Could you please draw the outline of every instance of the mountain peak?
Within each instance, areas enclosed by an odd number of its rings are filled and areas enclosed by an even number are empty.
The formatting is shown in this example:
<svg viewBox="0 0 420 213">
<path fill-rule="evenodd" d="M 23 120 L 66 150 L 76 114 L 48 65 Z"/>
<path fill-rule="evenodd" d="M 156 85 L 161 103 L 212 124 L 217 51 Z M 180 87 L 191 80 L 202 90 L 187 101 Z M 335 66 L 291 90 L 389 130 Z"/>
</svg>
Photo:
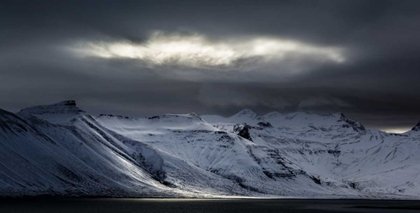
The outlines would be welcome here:
<svg viewBox="0 0 420 213">
<path fill-rule="evenodd" d="M 190 113 L 188 113 L 188 115 L 196 119 L 201 120 L 203 119 L 197 114 L 193 112 Z"/>
<path fill-rule="evenodd" d="M 340 112 L 336 112 L 338 113 L 329 114 L 329 116 L 336 117 L 340 119 L 347 119 L 347 118 L 344 113 Z"/>
<path fill-rule="evenodd" d="M 65 100 L 67 101 L 63 101 L 56 103 L 48 105 L 42 105 L 26 108 L 21 110 L 20 113 L 35 114 L 75 114 L 84 113 L 84 111 L 78 108 L 75 100 Z"/>
<path fill-rule="evenodd" d="M 249 109 L 244 109 L 240 111 L 231 117 L 239 118 L 242 117 L 253 118 L 257 117 L 257 114 L 253 111 Z"/>
<path fill-rule="evenodd" d="M 337 113 L 332 115 L 336 115 L 340 116 L 338 121 L 342 121 L 346 123 L 342 126 L 344 127 L 348 127 L 352 128 L 356 131 L 365 131 L 366 129 L 362 124 L 346 117 L 343 113 Z"/>
<path fill-rule="evenodd" d="M 55 104 L 52 105 L 58 105 L 71 106 L 75 106 L 77 105 L 75 100 L 65 100 L 67 101 L 62 101 Z"/>
<path fill-rule="evenodd" d="M 276 111 L 274 111 L 269 113 L 268 113 L 263 116 L 263 117 L 268 119 L 278 117 L 282 115 L 282 114 Z"/>
</svg>

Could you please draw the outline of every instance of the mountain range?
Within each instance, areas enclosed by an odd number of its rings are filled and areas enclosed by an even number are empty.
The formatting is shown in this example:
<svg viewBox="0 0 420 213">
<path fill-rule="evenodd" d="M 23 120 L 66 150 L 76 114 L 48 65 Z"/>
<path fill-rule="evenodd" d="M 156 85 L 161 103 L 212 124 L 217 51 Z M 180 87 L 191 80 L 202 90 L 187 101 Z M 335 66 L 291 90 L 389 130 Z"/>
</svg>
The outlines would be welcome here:
<svg viewBox="0 0 420 213">
<path fill-rule="evenodd" d="M 75 101 L 69 100 L 50 105 L 37 106 L 24 109 L 17 113 L 0 110 L 0 196 L 26 196 L 47 195 L 70 196 L 139 197 L 218 197 L 223 196 L 340 198 L 420 198 L 420 123 L 404 134 L 393 134 L 366 128 L 360 123 L 350 119 L 341 113 L 322 115 L 305 112 L 283 114 L 275 111 L 259 117 L 253 110 L 245 109 L 230 117 L 214 115 L 180 114 L 171 114 L 142 118 L 105 114 L 94 116 L 78 108 Z"/>
</svg>

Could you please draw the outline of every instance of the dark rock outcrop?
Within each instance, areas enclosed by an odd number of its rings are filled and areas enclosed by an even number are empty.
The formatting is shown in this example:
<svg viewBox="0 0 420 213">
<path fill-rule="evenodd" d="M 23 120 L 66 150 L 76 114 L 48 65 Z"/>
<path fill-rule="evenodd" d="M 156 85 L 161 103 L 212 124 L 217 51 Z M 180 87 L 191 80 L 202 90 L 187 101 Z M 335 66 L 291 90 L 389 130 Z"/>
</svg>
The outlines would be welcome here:
<svg viewBox="0 0 420 213">
<path fill-rule="evenodd" d="M 343 121 L 346 123 L 341 127 L 348 128 L 352 128 L 356 131 L 358 132 L 363 131 L 367 130 L 366 129 L 363 125 L 358 122 L 355 121 L 347 118 L 343 113 L 340 113 L 340 117 L 339 121 Z"/>
<path fill-rule="evenodd" d="M 235 125 L 234 128 L 234 132 L 238 133 L 236 134 L 242 137 L 251 141 L 253 141 L 249 131 L 251 128 L 252 127 L 246 124 L 238 124 L 240 125 Z"/>
</svg>

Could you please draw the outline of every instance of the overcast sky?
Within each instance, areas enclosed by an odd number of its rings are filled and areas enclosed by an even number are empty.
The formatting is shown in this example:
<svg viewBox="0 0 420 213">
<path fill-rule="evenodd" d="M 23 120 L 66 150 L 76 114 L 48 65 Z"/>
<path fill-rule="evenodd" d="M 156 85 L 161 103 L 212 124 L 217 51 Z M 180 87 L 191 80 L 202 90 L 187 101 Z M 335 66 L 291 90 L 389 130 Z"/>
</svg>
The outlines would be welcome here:
<svg viewBox="0 0 420 213">
<path fill-rule="evenodd" d="M 420 121 L 420 1 L 389 0 L 342 0 L 320 1 L 315 0 L 255 1 L 161 1 L 157 0 L 143 1 L 46 1 L 2 1 L 0 8 L 0 108 L 15 112 L 27 106 L 52 103 L 74 98 L 80 107 L 93 114 L 108 113 L 136 116 L 146 116 L 158 114 L 195 112 L 199 114 L 219 114 L 227 116 L 247 107 L 261 114 L 272 111 L 287 112 L 299 110 L 327 113 L 341 112 L 369 127 L 390 130 L 408 129 Z"/>
</svg>

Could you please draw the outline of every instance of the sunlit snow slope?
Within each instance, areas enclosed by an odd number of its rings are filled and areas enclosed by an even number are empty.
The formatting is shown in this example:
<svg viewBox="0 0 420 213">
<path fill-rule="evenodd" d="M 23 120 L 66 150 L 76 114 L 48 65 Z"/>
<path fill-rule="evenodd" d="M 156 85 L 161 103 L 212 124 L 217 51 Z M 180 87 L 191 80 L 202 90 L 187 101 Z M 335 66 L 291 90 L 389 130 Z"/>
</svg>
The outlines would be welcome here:
<svg viewBox="0 0 420 213">
<path fill-rule="evenodd" d="M 36 195 L 107 196 L 165 197 L 239 195 L 246 196 L 340 197 L 420 197 L 420 129 L 418 125 L 405 134 L 389 134 L 376 130 L 367 130 L 359 123 L 347 118 L 342 114 L 322 115 L 300 112 L 285 114 L 274 112 L 259 116 L 250 110 L 244 110 L 228 118 L 215 115 L 199 116 L 195 114 L 169 114 L 145 118 L 135 118 L 112 115 L 91 116 L 77 107 L 75 101 L 65 101 L 56 104 L 26 108 L 15 114 L 0 109 L 0 196 Z"/>
</svg>

